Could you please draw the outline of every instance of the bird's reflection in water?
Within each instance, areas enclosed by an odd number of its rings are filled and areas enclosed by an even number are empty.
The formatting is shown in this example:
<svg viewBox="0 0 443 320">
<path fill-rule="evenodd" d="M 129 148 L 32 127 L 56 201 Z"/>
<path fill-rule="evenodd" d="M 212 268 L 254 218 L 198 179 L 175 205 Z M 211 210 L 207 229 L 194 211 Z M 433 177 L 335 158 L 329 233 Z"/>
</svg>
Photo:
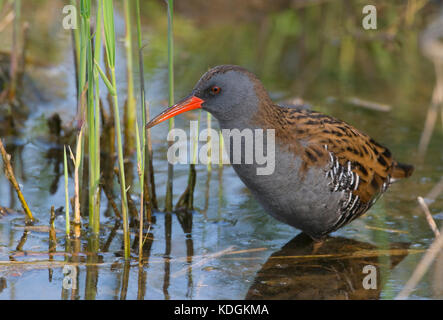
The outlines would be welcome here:
<svg viewBox="0 0 443 320">
<path fill-rule="evenodd" d="M 392 269 L 407 256 L 410 243 L 391 243 L 388 250 L 379 250 L 375 245 L 339 237 L 331 237 L 327 239 L 319 246 L 312 241 L 306 234 L 300 234 L 289 242 L 278 251 L 271 255 L 266 262 L 258 272 L 254 281 L 247 294 L 245 299 L 379 299 L 382 281 L 380 274 L 382 268 Z M 377 284 L 375 289 L 364 289 L 363 282 L 368 273 L 363 273 L 363 268 L 369 264 L 375 267 Z M 378 259 L 383 256 L 388 259 Z"/>
</svg>

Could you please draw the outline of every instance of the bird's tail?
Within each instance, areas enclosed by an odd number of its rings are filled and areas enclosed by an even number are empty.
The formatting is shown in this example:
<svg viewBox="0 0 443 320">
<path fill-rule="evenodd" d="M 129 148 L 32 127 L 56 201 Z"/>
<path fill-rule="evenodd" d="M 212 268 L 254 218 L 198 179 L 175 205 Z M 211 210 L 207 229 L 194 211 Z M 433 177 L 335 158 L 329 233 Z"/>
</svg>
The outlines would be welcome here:
<svg viewBox="0 0 443 320">
<path fill-rule="evenodd" d="M 394 163 L 393 170 L 391 176 L 394 180 L 410 177 L 414 171 L 414 166 L 412 165 L 395 162 Z"/>
</svg>

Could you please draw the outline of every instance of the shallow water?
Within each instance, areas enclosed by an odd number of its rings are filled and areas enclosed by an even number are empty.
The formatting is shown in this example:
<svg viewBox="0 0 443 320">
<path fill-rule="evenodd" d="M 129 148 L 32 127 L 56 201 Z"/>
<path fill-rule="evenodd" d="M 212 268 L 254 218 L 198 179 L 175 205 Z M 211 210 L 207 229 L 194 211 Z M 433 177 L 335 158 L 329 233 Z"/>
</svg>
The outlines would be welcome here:
<svg viewBox="0 0 443 320">
<path fill-rule="evenodd" d="M 145 244 L 145 264 L 140 268 L 137 262 L 137 243 L 131 253 L 132 259 L 126 263 L 122 257 L 123 234 L 106 199 L 102 196 L 101 232 L 98 239 L 84 235 L 80 241 L 67 241 L 64 236 L 64 215 L 58 216 L 55 222 L 58 232 L 56 252 L 49 252 L 48 226 L 50 207 L 61 208 L 65 202 L 63 174 L 63 145 L 49 134 L 45 119 L 58 112 L 65 126 L 74 119 L 76 111 L 76 93 L 69 32 L 61 28 L 61 1 L 30 1 L 23 15 L 36 27 L 30 30 L 29 54 L 31 61 L 28 65 L 22 99 L 30 113 L 19 123 L 17 135 L 5 134 L 2 138 L 13 160 L 14 170 L 37 221 L 34 227 L 25 230 L 24 216 L 16 212 L 0 218 L 0 299 L 242 299 L 246 298 L 385 299 L 394 298 L 406 283 L 434 236 L 417 204 L 417 196 L 425 197 L 443 176 L 442 126 L 437 125 L 424 160 L 420 161 L 417 148 L 435 81 L 432 63 L 421 54 L 417 36 L 436 15 L 437 7 L 427 6 L 417 13 L 411 25 L 400 24 L 394 41 L 379 39 L 373 33 L 361 34 L 359 1 L 345 14 L 341 1 L 293 9 L 283 8 L 278 1 L 275 6 L 241 7 L 234 16 L 229 14 L 235 2 L 228 1 L 224 11 L 203 7 L 197 14 L 178 4 L 176 15 L 176 98 L 184 97 L 207 67 L 229 63 L 243 65 L 259 75 L 273 98 L 280 102 L 300 96 L 315 109 L 347 121 L 388 147 L 399 161 L 416 164 L 416 171 L 410 179 L 394 184 L 366 215 L 337 232 L 317 251 L 294 229 L 271 218 L 255 201 L 230 166 L 214 167 L 209 173 L 205 165 L 198 165 L 194 213 L 157 213 Z M 166 26 L 165 9 L 160 2 L 149 2 L 144 9 L 143 27 L 145 40 L 146 85 L 152 113 L 156 114 L 164 108 L 167 97 Z M 159 204 L 163 207 L 167 169 L 165 140 L 167 124 L 153 128 L 154 163 Z M 443 299 L 442 254 L 411 296 L 420 299 Z M 381 6 L 378 36 L 396 22 L 405 7 L 402 3 Z M 20 210 L 20 206 L 5 177 L 0 175 L 0 206 Z M 174 176 L 174 204 L 187 186 L 188 165 L 176 165 Z M 352 96 L 389 105 L 391 112 L 368 110 L 345 102 Z M 363 267 L 372 264 L 377 270 L 376 289 L 363 289 Z M 441 226 L 443 222 L 443 193 L 428 202 L 436 223 Z M 117 52 L 119 88 L 123 93 L 126 86 L 123 42 Z M 177 117 L 176 126 L 188 130 L 190 119 L 196 119 L 198 113 Z M 116 16 L 118 35 L 123 38 L 124 24 L 121 16 Z M 2 32 L 0 41 L 8 44 L 7 33 Z M 70 194 L 73 195 L 73 180 L 70 176 Z M 202 124 L 206 127 L 206 114 L 202 113 Z M 134 229 L 131 239 L 133 244 L 138 230 Z M 70 277 L 72 288 L 63 284 Z M 74 268 L 63 271 L 66 263 Z M 134 201 L 140 203 L 135 190 Z"/>
</svg>

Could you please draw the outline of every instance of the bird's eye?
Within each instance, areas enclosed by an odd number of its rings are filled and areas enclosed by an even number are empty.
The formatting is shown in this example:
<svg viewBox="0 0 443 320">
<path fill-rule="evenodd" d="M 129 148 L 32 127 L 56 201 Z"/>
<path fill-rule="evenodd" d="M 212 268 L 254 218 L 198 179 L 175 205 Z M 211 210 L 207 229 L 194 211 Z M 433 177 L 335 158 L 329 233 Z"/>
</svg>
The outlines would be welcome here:
<svg viewBox="0 0 443 320">
<path fill-rule="evenodd" d="M 210 90 L 212 94 L 219 94 L 221 92 L 221 88 L 217 86 L 212 86 Z"/>
</svg>

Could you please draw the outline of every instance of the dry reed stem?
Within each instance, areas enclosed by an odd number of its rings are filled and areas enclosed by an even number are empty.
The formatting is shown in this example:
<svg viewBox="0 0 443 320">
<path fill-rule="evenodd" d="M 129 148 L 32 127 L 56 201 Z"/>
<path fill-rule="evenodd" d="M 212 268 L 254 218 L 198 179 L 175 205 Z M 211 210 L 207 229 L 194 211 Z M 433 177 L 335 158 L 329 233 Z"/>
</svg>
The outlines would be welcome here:
<svg viewBox="0 0 443 320">
<path fill-rule="evenodd" d="M 443 192 L 443 176 L 438 183 L 431 189 L 427 195 L 422 198 L 427 199 L 431 201 L 435 201 L 438 196 Z M 420 205 L 416 205 L 418 206 L 414 209 L 417 210 L 421 210 L 421 206 Z"/>
<path fill-rule="evenodd" d="M 357 97 L 350 97 L 346 99 L 346 102 L 353 105 L 371 110 L 383 112 L 389 112 L 393 109 L 388 105 L 375 102 L 361 99 Z"/>
<path fill-rule="evenodd" d="M 13 210 L 12 209 L 0 206 L 0 218 L 14 213 L 14 212 L 18 212 Z"/>
<path fill-rule="evenodd" d="M 25 73 L 26 62 L 26 58 L 28 47 L 28 42 L 29 30 L 30 26 L 28 22 L 24 22 L 26 23 L 23 23 L 22 34 L 22 39 L 23 44 L 22 45 L 22 50 L 19 65 L 19 74 L 18 83 L 21 87 L 22 84 L 23 76 Z"/>
<path fill-rule="evenodd" d="M 365 258 L 369 258 L 383 256 L 401 256 L 413 254 L 418 254 L 423 252 L 426 250 L 412 249 L 391 249 L 389 250 L 361 250 L 356 252 L 345 254 L 323 254 L 305 255 L 283 256 L 272 256 L 267 259 L 270 260 L 280 259 L 287 260 L 305 260 L 328 259 L 343 260 L 348 259 Z M 262 260 L 262 257 L 224 257 L 220 259 L 227 260 Z"/>
<path fill-rule="evenodd" d="M 419 148 L 419 154 L 422 159 L 425 154 L 431 138 L 438 115 L 438 110 L 440 106 L 442 117 L 442 123 L 443 121 L 443 54 L 441 41 L 439 41 L 442 35 L 443 15 L 441 12 L 438 18 L 428 26 L 421 36 L 421 51 L 434 63 L 436 78 L 436 83 L 434 87 L 431 104 L 428 110 L 423 131 L 420 139 Z"/>
<path fill-rule="evenodd" d="M 393 233 L 397 233 L 408 234 L 409 232 L 404 230 L 400 230 L 394 229 L 384 228 L 372 226 L 368 226 L 366 225 L 365 227 L 366 229 L 382 231 Z"/>
<path fill-rule="evenodd" d="M 373 257 L 383 255 L 391 255 L 391 256 L 422 253 L 426 250 L 398 249 L 391 250 L 364 250 L 359 254 L 352 254 L 348 255 L 338 254 L 312 255 L 288 256 L 278 256 L 268 258 L 270 259 L 300 259 L 307 260 L 317 258 L 329 258 L 352 259 L 366 257 Z M 38 257 L 47 255 L 58 256 L 80 257 L 83 256 L 96 255 L 96 252 L 59 252 L 52 253 L 47 251 L 36 252 L 32 251 L 23 251 L 21 252 L 16 252 L 11 256 L 16 258 L 21 257 Z M 245 250 L 229 251 L 234 247 L 230 247 L 222 251 L 208 256 L 197 255 L 192 258 L 201 258 L 203 259 L 190 266 L 192 267 L 197 267 L 206 263 L 212 259 L 222 256 L 267 250 L 267 248 L 257 248 Z M 0 266 L 41 265 L 46 265 L 44 266 L 58 264 L 63 267 L 66 262 L 60 261 L 35 260 L 33 261 L 0 261 Z M 168 258 L 151 258 L 149 262 L 151 264 L 157 264 L 164 263 L 165 260 L 171 263 L 185 263 L 189 258 L 188 257 Z M 223 257 L 222 260 L 263 260 L 263 257 Z M 83 266 L 95 265 L 96 266 L 104 266 L 113 264 L 111 263 L 90 263 L 74 262 L 74 265 Z M 189 266 L 175 273 L 179 275 L 188 272 Z M 134 266 L 139 264 L 139 262 L 134 262 Z"/>
<path fill-rule="evenodd" d="M 443 248 L 443 226 L 440 230 L 440 234 L 434 241 L 429 249 L 428 249 L 415 269 L 411 277 L 406 284 L 399 294 L 397 295 L 395 299 L 407 299 L 427 271 L 438 254 Z"/>
<path fill-rule="evenodd" d="M 15 14 L 13 10 L 11 10 L 3 19 L 0 23 L 0 32 L 1 32 L 14 20 L 15 16 Z"/>
<path fill-rule="evenodd" d="M 172 274 L 171 277 L 174 278 L 181 276 L 187 273 L 190 267 L 191 268 L 195 268 L 201 266 L 214 259 L 223 255 L 224 255 L 233 250 L 234 246 L 231 246 L 223 250 L 207 256 L 203 258 L 199 261 L 194 263 L 193 264 L 182 269 Z"/>
<path fill-rule="evenodd" d="M 138 217 L 139 213 L 134 201 L 132 198 L 131 194 L 128 192 L 130 188 L 130 186 L 128 186 L 127 189 L 127 198 L 128 206 L 131 216 L 131 218 Z"/>
<path fill-rule="evenodd" d="M 142 265 L 143 255 L 143 245 L 144 241 L 142 240 L 143 238 L 143 214 L 144 200 L 143 202 L 144 196 L 144 190 L 142 189 L 140 196 L 141 203 L 140 204 L 139 224 L 139 264 Z"/>
<path fill-rule="evenodd" d="M 55 215 L 54 206 L 51 206 L 50 216 L 49 233 L 49 252 L 51 252 L 55 251 L 57 245 L 56 234 L 55 225 L 54 227 Z"/>
<path fill-rule="evenodd" d="M 248 253 L 264 251 L 268 250 L 268 248 L 262 247 L 261 248 L 257 248 L 241 250 L 233 251 L 226 253 L 226 255 L 230 255 L 239 254 Z"/>
<path fill-rule="evenodd" d="M 9 73 L 10 81 L 8 89 L 8 97 L 9 101 L 13 101 L 15 98 L 17 86 L 18 70 L 19 54 L 20 50 L 19 37 L 19 32 L 20 12 L 21 2 L 16 1 L 14 4 L 14 21 L 12 33 L 12 45 L 10 59 Z"/>
<path fill-rule="evenodd" d="M 20 187 L 14 175 L 13 169 L 11 165 L 10 160 L 11 156 L 7 153 L 4 147 L 2 140 L 0 138 L 0 151 L 2 155 L 5 172 L 5 174 L 7 178 L 10 182 L 14 188 L 17 194 L 23 208 L 29 220 L 32 222 L 34 221 L 33 215 L 32 214 L 21 191 Z"/>
<path fill-rule="evenodd" d="M 78 136 L 77 145 L 77 152 L 76 156 L 75 158 L 69 145 L 68 147 L 70 152 L 71 161 L 72 160 L 75 166 L 74 175 L 74 231 L 74 237 L 78 239 L 81 235 L 81 224 L 80 205 L 80 201 L 79 197 L 80 193 L 79 188 L 79 166 L 78 164 L 80 160 L 76 158 L 76 157 L 80 157 L 80 149 L 82 138 L 82 134 L 83 130 L 81 129 Z"/>
<path fill-rule="evenodd" d="M 107 186 L 103 183 L 102 185 L 102 189 L 104 192 L 107 199 L 109 203 L 113 209 L 115 213 L 117 218 L 121 220 L 122 218 L 121 214 L 113 198 L 112 197 L 112 193 L 109 191 Z"/>
<path fill-rule="evenodd" d="M 148 239 L 152 241 L 156 240 L 154 239 L 150 237 L 149 238 L 149 233 L 151 229 L 151 224 L 148 225 L 148 231 L 147 229 L 146 235 L 143 240 L 142 245 L 143 247 L 147 239 L 148 241 Z"/>
<path fill-rule="evenodd" d="M 426 196 L 425 198 L 434 201 L 443 191 L 443 176 L 440 180 L 432 189 Z"/>
<path fill-rule="evenodd" d="M 49 233 L 51 228 L 47 226 L 43 225 L 38 225 L 40 226 L 16 226 L 15 228 L 20 230 L 24 229 L 23 230 L 31 232 L 40 233 Z M 64 231 L 59 229 L 54 229 L 54 232 L 57 233 L 64 233 Z"/>
<path fill-rule="evenodd" d="M 39 266 L 43 268 L 52 267 L 58 267 L 63 268 L 67 263 L 64 261 L 59 261 L 55 260 L 51 261 L 45 261 L 0 261 L 0 266 L 8 266 L 6 267 L 15 266 L 33 266 L 37 269 Z M 101 263 L 79 262 L 69 262 L 69 265 L 76 266 L 111 266 L 114 262 L 105 263 Z M 49 253 L 48 251 L 47 255 L 51 254 L 53 256 L 61 256 L 68 254 L 60 252 Z"/>
<path fill-rule="evenodd" d="M 437 84 L 434 90 L 432 101 L 431 105 L 428 110 L 427 116 L 425 122 L 424 128 L 420 139 L 419 148 L 419 155 L 423 158 L 427 150 L 434 128 L 437 118 L 438 113 L 438 109 L 440 105 L 443 101 L 443 84 L 439 90 Z"/>
<path fill-rule="evenodd" d="M 138 211 L 134 202 L 129 192 L 131 186 L 129 185 L 126 186 L 127 200 L 129 213 L 131 214 L 131 218 L 139 216 L 138 215 Z M 121 181 L 120 177 L 121 177 L 119 168 L 115 167 L 114 168 L 114 174 L 116 178 L 120 185 L 121 187 Z"/>
<path fill-rule="evenodd" d="M 16 247 L 16 251 L 22 251 L 23 249 L 23 247 L 27 240 L 28 235 L 30 232 L 26 229 L 25 229 L 19 242 Z"/>
<path fill-rule="evenodd" d="M 425 213 L 426 219 L 431 228 L 437 238 L 440 234 L 438 228 L 429 210 L 429 209 L 424 200 L 422 197 L 418 197 L 417 199 L 424 213 Z"/>
</svg>

